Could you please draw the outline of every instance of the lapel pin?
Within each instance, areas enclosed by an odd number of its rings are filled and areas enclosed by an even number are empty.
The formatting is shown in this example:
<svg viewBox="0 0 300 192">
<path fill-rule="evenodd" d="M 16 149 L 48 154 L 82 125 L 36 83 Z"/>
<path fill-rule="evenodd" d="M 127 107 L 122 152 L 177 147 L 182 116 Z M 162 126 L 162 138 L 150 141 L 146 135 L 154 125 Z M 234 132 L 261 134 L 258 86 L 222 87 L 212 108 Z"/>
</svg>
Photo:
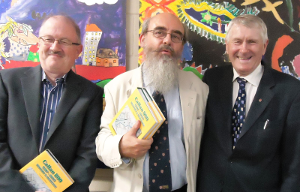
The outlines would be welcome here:
<svg viewBox="0 0 300 192">
<path fill-rule="evenodd" d="M 260 97 L 259 102 L 262 102 L 262 99 Z"/>
</svg>

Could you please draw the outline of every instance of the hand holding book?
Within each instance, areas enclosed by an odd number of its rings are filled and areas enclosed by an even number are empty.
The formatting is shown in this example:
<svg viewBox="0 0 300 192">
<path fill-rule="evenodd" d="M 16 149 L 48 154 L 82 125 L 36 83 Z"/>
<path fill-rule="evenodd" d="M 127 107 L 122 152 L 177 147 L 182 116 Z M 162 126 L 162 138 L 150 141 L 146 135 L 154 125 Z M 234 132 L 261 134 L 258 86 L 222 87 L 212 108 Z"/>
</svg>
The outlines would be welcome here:
<svg viewBox="0 0 300 192">
<path fill-rule="evenodd" d="M 133 92 L 112 120 L 109 127 L 113 135 L 123 135 L 129 131 L 133 126 L 138 119 L 141 124 L 139 128 L 136 132 L 136 136 L 140 139 L 144 139 L 151 138 L 165 120 L 165 117 L 164 117 L 156 103 L 146 89 L 138 87 Z"/>
<path fill-rule="evenodd" d="M 119 144 L 119 150 L 122 158 L 138 158 L 144 156 L 146 153 L 150 148 L 153 141 L 152 137 L 148 139 L 138 139 L 136 136 L 136 134 L 139 128 L 140 128 L 141 122 L 138 120 L 128 132 L 124 134 Z"/>
</svg>

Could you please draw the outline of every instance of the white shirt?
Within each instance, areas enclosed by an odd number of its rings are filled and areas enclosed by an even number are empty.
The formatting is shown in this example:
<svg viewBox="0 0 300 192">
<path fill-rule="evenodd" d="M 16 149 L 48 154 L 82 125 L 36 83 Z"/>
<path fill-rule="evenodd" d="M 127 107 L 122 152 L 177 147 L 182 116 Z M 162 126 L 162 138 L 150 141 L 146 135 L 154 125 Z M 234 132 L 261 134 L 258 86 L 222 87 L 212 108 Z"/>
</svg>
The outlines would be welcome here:
<svg viewBox="0 0 300 192">
<path fill-rule="evenodd" d="M 237 77 L 240 77 L 246 79 L 247 81 L 245 89 L 246 93 L 246 114 L 244 115 L 248 116 L 247 115 L 252 103 L 261 79 L 263 74 L 264 68 L 260 63 L 257 68 L 250 74 L 247 76 L 239 76 L 239 75 L 233 67 L 233 71 L 234 74 L 233 79 L 233 85 L 232 104 L 232 108 L 233 108 L 238 94 L 239 86 L 238 82 L 236 80 Z"/>
<path fill-rule="evenodd" d="M 168 124 L 169 147 L 170 151 L 171 172 L 172 182 L 172 191 L 180 188 L 187 183 L 186 174 L 186 167 L 187 161 L 185 148 L 184 143 L 184 136 L 183 127 L 182 112 L 181 108 L 179 91 L 178 87 L 167 93 L 164 97 L 166 103 Z M 148 151 L 145 157 L 143 174 L 144 178 L 143 184 L 144 182 L 143 192 L 149 192 L 149 155 Z M 143 74 L 144 80 L 144 86 L 151 95 L 155 91 L 154 88 L 150 87 L 149 84 L 150 83 Z"/>
</svg>

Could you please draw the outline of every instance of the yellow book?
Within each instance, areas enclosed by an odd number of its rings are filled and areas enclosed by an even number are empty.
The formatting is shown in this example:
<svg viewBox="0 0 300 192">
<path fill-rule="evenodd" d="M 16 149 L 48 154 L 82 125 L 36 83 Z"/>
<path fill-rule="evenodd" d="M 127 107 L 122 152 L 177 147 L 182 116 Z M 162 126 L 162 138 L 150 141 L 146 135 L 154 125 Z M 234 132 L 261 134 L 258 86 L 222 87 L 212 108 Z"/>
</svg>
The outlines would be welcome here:
<svg viewBox="0 0 300 192">
<path fill-rule="evenodd" d="M 27 182 L 28 182 L 36 189 L 34 190 L 39 190 L 47 192 L 62 192 L 67 188 L 74 183 L 74 181 L 51 152 L 50 150 L 45 150 L 21 169 L 20 168 L 20 173 L 22 173 Z"/>
<path fill-rule="evenodd" d="M 145 139 L 149 131 L 152 131 L 152 128 L 156 126 L 158 122 L 157 121 L 155 116 L 151 110 L 152 109 L 149 109 L 147 101 L 145 101 L 143 97 L 139 91 L 138 89 L 139 88 L 135 89 L 131 95 L 109 124 L 109 127 L 113 135 L 122 135 L 129 131 L 133 126 L 136 122 L 137 120 L 141 120 L 141 125 L 139 130 L 137 132 L 136 136 L 140 139 Z"/>
<path fill-rule="evenodd" d="M 147 88 L 142 88 L 144 92 L 150 103 L 152 103 L 151 107 L 154 112 L 155 113 L 158 120 L 158 125 L 156 129 L 154 129 L 150 132 L 148 134 L 146 137 L 146 139 L 151 138 L 160 127 L 161 127 L 162 123 L 164 123 L 165 119 L 165 118 L 159 107 L 158 108 L 157 104 L 151 95 L 146 89 Z"/>
<path fill-rule="evenodd" d="M 156 111 L 153 110 L 155 109 L 152 102 L 147 96 L 144 90 L 142 90 L 144 89 L 139 87 L 136 89 L 138 89 L 149 110 L 154 118 L 155 118 L 156 124 L 153 126 L 152 127 L 144 137 L 145 138 L 147 138 L 149 134 L 150 133 L 154 130 L 157 130 L 159 128 L 159 124 L 160 120 L 158 116 L 157 115 Z"/>
</svg>

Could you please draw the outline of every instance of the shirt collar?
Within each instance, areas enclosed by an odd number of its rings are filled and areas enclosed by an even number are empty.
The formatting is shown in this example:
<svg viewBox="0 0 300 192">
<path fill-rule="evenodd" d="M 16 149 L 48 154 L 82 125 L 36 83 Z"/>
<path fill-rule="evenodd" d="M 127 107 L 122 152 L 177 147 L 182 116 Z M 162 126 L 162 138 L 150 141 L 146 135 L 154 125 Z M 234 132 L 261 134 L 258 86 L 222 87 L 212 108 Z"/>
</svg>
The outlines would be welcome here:
<svg viewBox="0 0 300 192">
<path fill-rule="evenodd" d="M 261 62 L 252 73 L 246 76 L 240 76 L 234 68 L 233 69 L 233 73 L 234 73 L 232 81 L 233 82 L 235 81 L 237 77 L 241 77 L 247 80 L 247 82 L 248 82 L 257 87 L 258 87 L 259 84 L 263 74 L 264 68 L 261 64 Z"/>
<path fill-rule="evenodd" d="M 56 81 L 57 82 L 61 80 L 63 82 L 61 83 L 66 83 L 67 74 L 63 75 L 61 78 L 57 78 Z M 42 82 L 49 81 L 47 78 L 47 77 L 44 71 L 42 69 Z"/>
</svg>

